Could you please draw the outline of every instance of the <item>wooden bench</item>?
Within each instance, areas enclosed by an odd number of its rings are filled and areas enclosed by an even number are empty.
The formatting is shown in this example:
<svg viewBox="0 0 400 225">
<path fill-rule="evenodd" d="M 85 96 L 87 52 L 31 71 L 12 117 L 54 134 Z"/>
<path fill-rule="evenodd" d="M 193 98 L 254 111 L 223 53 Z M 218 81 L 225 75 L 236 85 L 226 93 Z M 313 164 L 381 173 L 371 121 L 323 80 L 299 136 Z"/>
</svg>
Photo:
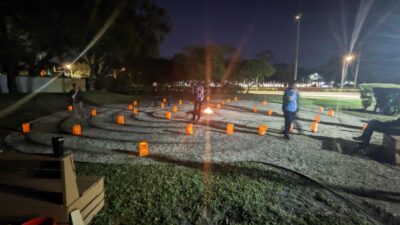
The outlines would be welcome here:
<svg viewBox="0 0 400 225">
<path fill-rule="evenodd" d="M 88 224 L 95 215 L 101 210 L 104 205 L 104 177 L 86 177 L 88 176 L 77 177 L 75 173 L 75 168 L 72 153 L 61 158 L 56 158 L 50 155 L 35 155 L 13 152 L 0 154 L 0 224 L 11 222 L 19 222 L 30 218 L 39 216 L 44 217 L 53 217 L 57 224 L 70 224 L 70 213 L 75 210 L 80 210 L 84 223 Z"/>
<path fill-rule="evenodd" d="M 400 164 L 400 136 L 384 134 L 383 139 L 383 145 L 393 158 L 393 163 Z"/>
</svg>

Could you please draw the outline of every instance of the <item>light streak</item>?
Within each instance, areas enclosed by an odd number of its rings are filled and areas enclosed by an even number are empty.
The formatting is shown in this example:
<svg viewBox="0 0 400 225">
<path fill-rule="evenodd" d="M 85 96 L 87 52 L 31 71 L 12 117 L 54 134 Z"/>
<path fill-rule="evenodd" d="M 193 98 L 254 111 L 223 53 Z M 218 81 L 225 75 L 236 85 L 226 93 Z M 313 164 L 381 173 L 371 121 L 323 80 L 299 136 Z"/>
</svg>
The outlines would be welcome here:
<svg viewBox="0 0 400 225">
<path fill-rule="evenodd" d="M 247 28 L 239 44 L 237 49 L 234 53 L 222 77 L 222 81 L 227 80 L 230 75 L 235 68 L 238 62 L 240 61 L 241 57 L 241 53 L 246 43 L 249 36 L 252 32 L 255 26 L 255 24 L 253 21 Z"/>
<path fill-rule="evenodd" d="M 351 41 L 350 46 L 350 51 L 348 52 L 352 53 L 354 49 L 356 43 L 358 39 L 360 33 L 365 22 L 367 16 L 374 2 L 374 0 L 362 0 L 360 3 L 359 9 L 357 14 L 354 27 Z"/>
</svg>

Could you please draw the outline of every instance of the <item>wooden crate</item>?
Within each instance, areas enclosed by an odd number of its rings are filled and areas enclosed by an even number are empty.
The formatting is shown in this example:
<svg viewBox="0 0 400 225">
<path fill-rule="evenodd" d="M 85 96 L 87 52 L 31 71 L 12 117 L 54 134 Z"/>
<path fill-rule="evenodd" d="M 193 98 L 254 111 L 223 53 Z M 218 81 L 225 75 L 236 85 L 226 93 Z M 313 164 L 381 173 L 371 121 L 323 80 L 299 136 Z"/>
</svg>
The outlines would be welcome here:
<svg viewBox="0 0 400 225">
<path fill-rule="evenodd" d="M 47 217 L 53 217 L 57 224 L 70 224 L 70 213 L 74 210 L 79 209 L 85 224 L 88 224 L 95 215 L 101 210 L 104 205 L 104 177 L 86 177 L 88 176 L 77 177 L 75 173 L 75 168 L 72 154 L 60 158 L 56 158 L 50 155 L 36 155 L 12 152 L 0 154 L 0 203 L 0 224 L 7 222 L 19 222 L 36 216 Z"/>
<path fill-rule="evenodd" d="M 396 164 L 400 164 L 400 136 L 384 134 L 383 141 L 383 145 L 385 148 L 385 150 L 389 152 L 392 157 L 394 157 L 394 161 Z"/>
</svg>

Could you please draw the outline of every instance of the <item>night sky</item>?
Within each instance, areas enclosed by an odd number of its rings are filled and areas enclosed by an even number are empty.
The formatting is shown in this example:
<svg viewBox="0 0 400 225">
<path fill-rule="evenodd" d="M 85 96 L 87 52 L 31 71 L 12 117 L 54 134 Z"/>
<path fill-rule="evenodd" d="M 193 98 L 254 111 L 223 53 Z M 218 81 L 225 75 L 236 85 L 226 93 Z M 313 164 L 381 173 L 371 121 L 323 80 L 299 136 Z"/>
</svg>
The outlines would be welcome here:
<svg viewBox="0 0 400 225">
<path fill-rule="evenodd" d="M 241 50 L 241 56 L 249 58 L 262 51 L 270 49 L 275 53 L 275 62 L 294 63 L 297 26 L 294 16 L 298 13 L 302 13 L 300 40 L 300 54 L 299 65 L 308 68 L 316 68 L 326 65 L 330 58 L 340 56 L 349 51 L 351 39 L 356 26 L 357 13 L 365 12 L 369 2 L 373 2 L 360 33 L 355 46 L 356 52 L 362 42 L 362 50 L 360 72 L 361 80 L 365 80 L 361 75 L 369 79 L 378 81 L 383 77 L 379 75 L 384 73 L 386 78 L 400 80 L 400 0 L 366 0 L 362 1 L 350 0 L 228 0 L 155 0 L 157 4 L 167 10 L 170 16 L 173 29 L 161 45 L 161 56 L 169 58 L 180 52 L 184 46 L 193 45 L 203 45 L 207 43 L 232 45 Z"/>
</svg>

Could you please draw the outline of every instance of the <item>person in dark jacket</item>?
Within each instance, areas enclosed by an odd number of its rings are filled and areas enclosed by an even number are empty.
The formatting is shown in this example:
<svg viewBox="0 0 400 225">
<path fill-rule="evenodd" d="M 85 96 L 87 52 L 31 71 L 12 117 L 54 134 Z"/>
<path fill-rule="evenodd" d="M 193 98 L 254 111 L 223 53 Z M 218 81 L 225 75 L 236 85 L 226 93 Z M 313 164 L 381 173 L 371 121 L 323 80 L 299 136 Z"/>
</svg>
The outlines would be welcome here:
<svg viewBox="0 0 400 225">
<path fill-rule="evenodd" d="M 160 99 L 159 95 L 158 86 L 156 85 L 158 85 L 155 81 L 152 86 L 152 90 L 151 95 L 152 93 L 153 99 L 154 107 L 161 106 L 158 103 L 159 97 Z"/>
<path fill-rule="evenodd" d="M 361 142 L 356 145 L 352 150 L 352 152 L 363 150 L 365 150 L 369 145 L 369 143 L 374 132 L 375 131 L 381 132 L 390 135 L 400 135 L 400 117 L 396 120 L 388 121 L 384 122 L 377 120 L 371 120 L 368 124 L 366 128 L 364 130 L 361 136 L 355 137 L 353 137 L 354 140 L 361 141 Z"/>
<path fill-rule="evenodd" d="M 193 91 L 194 105 L 193 116 L 192 120 L 195 120 L 197 114 L 198 118 L 196 119 L 200 121 L 202 104 L 204 100 L 204 86 L 203 82 L 197 82 L 193 87 Z"/>
<path fill-rule="evenodd" d="M 81 89 L 77 84 L 73 84 L 73 88 L 69 93 L 73 107 L 73 114 L 74 112 L 73 118 L 76 119 L 80 116 L 83 118 L 84 118 L 83 105 L 83 95 Z"/>
<path fill-rule="evenodd" d="M 299 104 L 299 94 L 297 90 L 296 89 L 296 84 L 293 80 L 293 82 L 290 82 L 288 88 L 284 91 L 282 108 L 283 114 L 284 112 L 285 124 L 284 130 L 282 133 L 284 134 L 284 138 L 288 140 L 290 139 L 289 135 L 291 126 L 296 117 L 296 113 L 298 112 Z"/>
</svg>

